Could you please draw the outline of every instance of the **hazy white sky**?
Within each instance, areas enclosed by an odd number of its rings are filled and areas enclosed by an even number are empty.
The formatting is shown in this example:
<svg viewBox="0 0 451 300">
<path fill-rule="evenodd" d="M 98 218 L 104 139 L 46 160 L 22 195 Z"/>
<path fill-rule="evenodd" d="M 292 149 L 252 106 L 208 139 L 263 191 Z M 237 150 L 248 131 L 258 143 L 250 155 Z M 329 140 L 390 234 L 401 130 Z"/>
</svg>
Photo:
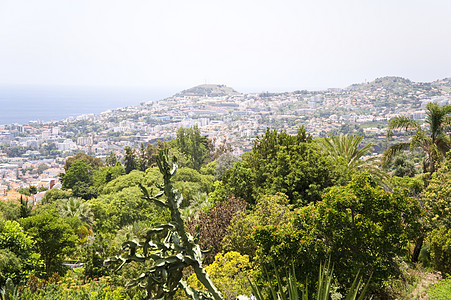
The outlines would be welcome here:
<svg viewBox="0 0 451 300">
<path fill-rule="evenodd" d="M 158 0 L 0 0 L 0 84 L 88 85 L 93 86 L 142 86 L 150 88 L 183 89 L 207 82 L 225 84 L 243 92 L 260 91 L 285 91 L 345 86 L 387 75 L 403 76 L 415 81 L 430 81 L 451 76 L 451 0 L 308 0 L 254 0 Z"/>
</svg>

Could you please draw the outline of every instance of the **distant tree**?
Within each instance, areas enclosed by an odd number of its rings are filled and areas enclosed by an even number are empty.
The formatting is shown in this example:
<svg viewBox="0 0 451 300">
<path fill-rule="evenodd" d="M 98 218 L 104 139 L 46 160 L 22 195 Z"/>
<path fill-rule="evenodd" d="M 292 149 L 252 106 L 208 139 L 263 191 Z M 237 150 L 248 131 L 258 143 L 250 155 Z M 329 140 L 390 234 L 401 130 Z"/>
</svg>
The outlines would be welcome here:
<svg viewBox="0 0 451 300">
<path fill-rule="evenodd" d="M 416 169 L 413 161 L 408 159 L 407 155 L 405 153 L 401 153 L 401 154 L 396 156 L 393 163 L 394 170 L 392 175 L 394 176 L 403 177 L 413 177 L 417 174 L 417 170 Z"/>
<path fill-rule="evenodd" d="M 33 195 L 37 193 L 37 187 L 35 186 L 30 186 L 29 189 L 31 195 Z"/>
<path fill-rule="evenodd" d="M 66 172 L 67 171 L 73 163 L 80 160 L 85 162 L 86 164 L 90 166 L 90 169 L 96 169 L 102 166 L 104 166 L 104 164 L 100 158 L 97 158 L 90 155 L 84 154 L 86 153 L 79 152 L 74 156 L 68 157 L 66 160 L 64 168 Z"/>
<path fill-rule="evenodd" d="M 125 146 L 125 155 L 124 160 L 125 170 L 126 174 L 128 174 L 133 170 L 137 169 L 138 165 L 137 166 L 137 161 L 135 151 L 131 147 L 127 146 L 126 148 Z"/>
<path fill-rule="evenodd" d="M 210 147 L 211 149 L 211 143 L 207 136 L 202 136 L 199 129 L 197 125 L 191 128 L 184 128 L 182 127 L 178 129 L 177 134 L 175 141 L 175 144 L 178 149 L 190 159 L 191 164 L 189 167 L 199 170 L 203 164 L 208 162 L 211 158 Z"/>
<path fill-rule="evenodd" d="M 216 172 L 215 177 L 217 180 L 221 180 L 223 175 L 228 169 L 232 168 L 234 163 L 241 159 L 229 152 L 225 152 L 225 153 L 219 156 L 216 161 Z"/>
<path fill-rule="evenodd" d="M 107 157 L 106 156 L 105 162 L 107 165 L 112 167 L 115 166 L 118 161 L 116 154 L 112 151 L 111 151 Z"/>
<path fill-rule="evenodd" d="M 40 176 L 45 170 L 49 169 L 49 166 L 47 164 L 43 163 L 39 164 L 37 170 L 37 172 Z"/>
<path fill-rule="evenodd" d="M 66 171 L 65 175 L 62 179 L 62 185 L 63 189 L 71 189 L 78 183 L 84 183 L 89 186 L 92 184 L 91 167 L 83 160 L 78 160 L 71 164 L 70 163 L 70 167 Z"/>
</svg>

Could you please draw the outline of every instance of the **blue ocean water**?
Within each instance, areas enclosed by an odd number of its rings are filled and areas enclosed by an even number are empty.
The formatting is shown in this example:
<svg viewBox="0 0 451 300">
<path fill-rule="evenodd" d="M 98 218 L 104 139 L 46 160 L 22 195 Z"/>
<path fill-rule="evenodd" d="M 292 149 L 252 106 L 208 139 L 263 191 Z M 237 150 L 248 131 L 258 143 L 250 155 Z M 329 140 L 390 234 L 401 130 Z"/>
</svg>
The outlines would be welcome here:
<svg viewBox="0 0 451 300">
<path fill-rule="evenodd" d="M 91 113 L 100 113 L 112 109 L 139 104 L 139 103 L 163 99 L 172 95 L 174 91 L 138 88 L 97 88 L 31 86 L 0 86 L 0 125 L 11 124 L 15 123 L 22 124 L 26 124 L 30 121 L 57 121 L 72 116 Z"/>
</svg>

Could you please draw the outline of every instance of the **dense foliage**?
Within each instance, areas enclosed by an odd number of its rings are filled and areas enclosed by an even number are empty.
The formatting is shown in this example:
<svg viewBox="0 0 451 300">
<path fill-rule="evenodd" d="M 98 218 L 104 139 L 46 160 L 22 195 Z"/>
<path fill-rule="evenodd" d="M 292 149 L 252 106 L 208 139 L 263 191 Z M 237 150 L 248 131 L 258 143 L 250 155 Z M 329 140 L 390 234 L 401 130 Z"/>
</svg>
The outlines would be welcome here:
<svg viewBox="0 0 451 300">
<path fill-rule="evenodd" d="M 134 278 L 142 278 L 133 282 L 146 285 L 142 280 L 152 274 L 153 278 L 163 278 L 155 285 L 154 296 L 170 286 L 173 299 L 187 299 L 189 292 L 202 286 L 195 278 L 193 265 L 201 275 L 201 266 L 210 276 L 212 284 L 218 288 L 217 298 L 233 299 L 241 294 L 249 295 L 254 293 L 247 278 L 257 287 L 280 286 L 279 295 L 288 296 L 287 283 L 315 291 L 318 285 L 320 265 L 329 259 L 335 275 L 331 283 L 336 299 L 351 287 L 357 273 L 364 283 L 371 277 L 368 293 L 376 299 L 404 298 L 393 292 L 400 281 L 406 290 L 412 290 L 406 270 L 423 270 L 420 265 L 411 264 L 410 257 L 421 251 L 421 263 L 438 271 L 445 278 L 451 271 L 451 157 L 445 157 L 442 150 L 428 155 L 424 170 L 435 172 L 418 175 L 411 158 L 402 153 L 395 160 L 395 165 L 385 173 L 374 159 L 365 159 L 372 145 L 362 146 L 362 137 L 341 135 L 315 140 L 301 127 L 295 135 L 269 129 L 255 140 L 252 151 L 236 156 L 223 145 L 214 150 L 214 143 L 194 127 L 178 129 L 176 140 L 142 145 L 136 149 L 127 146 L 122 152 L 110 153 L 104 163 L 98 158 L 80 153 L 67 159 L 61 187 L 49 190 L 39 204 L 33 207 L 24 200 L 0 202 L 0 289 L 11 291 L 24 299 L 47 299 L 62 298 L 85 299 L 140 299 L 144 294 L 138 289 L 124 286 Z M 446 141 L 446 125 L 438 122 L 446 116 L 438 114 L 435 136 L 427 129 L 414 126 L 414 146 L 423 145 L 432 141 Z M 170 158 L 177 157 L 179 167 L 177 171 L 170 169 L 170 190 L 165 189 L 169 182 L 158 164 L 160 149 Z M 120 270 L 106 266 L 105 261 L 122 253 L 127 261 Z M 442 295 L 447 288 L 449 280 L 444 279 L 430 295 Z M 200 264 L 200 254 L 188 254 L 189 249 L 212 250 Z M 181 241 L 182 234 L 176 222 L 186 224 L 186 241 Z M 176 200 L 178 213 L 169 209 L 169 196 Z M 40 189 L 29 187 L 20 191 L 32 195 Z M 164 277 L 172 266 L 177 270 L 175 277 Z M 429 105 L 430 117 L 443 111 Z M 187 283 L 187 295 L 174 289 Z M 289 266 L 295 267 L 292 278 L 285 277 Z M 276 283 L 276 277 L 267 274 L 281 274 L 280 283 Z M 184 261 L 186 254 L 197 259 Z M 152 197 L 162 190 L 157 201 Z M 316 297 L 315 292 L 310 292 L 308 298 Z M 263 298 L 270 299 L 269 294 L 262 293 Z M 434 159 L 433 168 L 428 159 Z"/>
</svg>

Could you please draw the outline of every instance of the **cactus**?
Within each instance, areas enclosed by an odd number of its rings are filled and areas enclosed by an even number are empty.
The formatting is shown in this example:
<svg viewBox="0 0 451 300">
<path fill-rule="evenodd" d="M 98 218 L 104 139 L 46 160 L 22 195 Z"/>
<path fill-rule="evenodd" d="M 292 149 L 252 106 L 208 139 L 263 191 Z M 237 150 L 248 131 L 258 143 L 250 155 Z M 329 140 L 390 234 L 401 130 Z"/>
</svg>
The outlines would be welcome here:
<svg viewBox="0 0 451 300">
<path fill-rule="evenodd" d="M 158 299 L 163 298 L 167 300 L 172 299 L 178 288 L 183 288 L 188 296 L 197 300 L 210 299 L 219 300 L 224 298 L 210 279 L 202 264 L 202 252 L 199 246 L 191 235 L 185 231 L 184 221 L 182 220 L 179 208 L 183 199 L 179 192 L 172 185 L 171 178 L 176 172 L 178 165 L 169 163 L 168 150 L 161 150 L 157 161 L 158 167 L 164 178 L 164 184 L 156 195 L 152 195 L 144 186 L 140 184 L 144 199 L 154 202 L 158 206 L 169 209 L 171 214 L 171 222 L 166 224 L 157 224 L 147 232 L 145 242 L 129 241 L 123 243 L 122 248 L 127 254 L 110 259 L 110 262 L 120 262 L 118 270 L 131 261 L 142 262 L 149 260 L 153 263 L 151 268 L 127 284 L 127 286 L 140 286 L 146 290 L 146 299 Z M 199 281 L 204 285 L 208 292 L 196 290 L 188 285 L 182 278 L 182 270 L 188 266 L 192 267 Z M 164 194 L 166 199 L 161 199 Z"/>
</svg>

